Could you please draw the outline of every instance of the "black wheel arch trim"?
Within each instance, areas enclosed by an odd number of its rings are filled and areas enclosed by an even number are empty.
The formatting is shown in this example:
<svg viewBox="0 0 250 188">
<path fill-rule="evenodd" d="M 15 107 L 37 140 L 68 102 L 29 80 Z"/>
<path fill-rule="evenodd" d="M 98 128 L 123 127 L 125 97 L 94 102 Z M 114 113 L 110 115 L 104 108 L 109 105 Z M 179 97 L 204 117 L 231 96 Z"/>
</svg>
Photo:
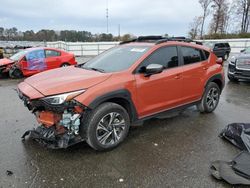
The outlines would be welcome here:
<svg viewBox="0 0 250 188">
<path fill-rule="evenodd" d="M 221 84 L 221 86 L 219 86 L 221 90 L 221 93 L 225 85 L 225 78 L 224 80 L 222 74 L 217 74 L 215 75 L 214 75 L 207 80 L 205 87 L 206 88 L 209 83 L 212 82 L 216 80 L 220 80 Z"/>
<path fill-rule="evenodd" d="M 89 109 L 94 109 L 101 104 L 105 102 L 114 102 L 119 100 L 120 99 L 121 99 L 127 102 L 129 109 L 129 114 L 132 122 L 136 121 L 138 118 L 138 114 L 132 99 L 131 97 L 131 93 L 126 89 L 119 89 L 121 90 L 116 90 L 105 94 L 98 97 L 93 100 L 88 106 Z M 126 107 L 124 108 L 127 110 L 126 108 Z M 119 102 L 118 103 L 119 105 Z"/>
</svg>

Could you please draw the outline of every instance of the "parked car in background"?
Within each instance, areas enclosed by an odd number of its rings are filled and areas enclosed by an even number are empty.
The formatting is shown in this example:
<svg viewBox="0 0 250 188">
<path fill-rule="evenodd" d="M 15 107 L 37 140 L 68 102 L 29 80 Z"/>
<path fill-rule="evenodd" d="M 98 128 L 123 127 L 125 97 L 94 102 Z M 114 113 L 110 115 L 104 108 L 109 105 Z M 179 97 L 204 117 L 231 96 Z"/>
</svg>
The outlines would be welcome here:
<svg viewBox="0 0 250 188">
<path fill-rule="evenodd" d="M 229 43 L 225 42 L 223 43 L 219 43 L 205 42 L 204 45 L 212 49 L 213 53 L 218 57 L 220 57 L 224 59 L 225 60 L 227 60 L 229 57 L 231 51 L 231 47 L 230 47 Z"/>
<path fill-rule="evenodd" d="M 59 49 L 43 47 L 38 47 L 40 48 L 29 48 L 21 51 L 15 54 L 8 59 L 6 58 L 0 60 L 0 74 L 9 74 L 10 77 L 17 78 L 30 76 L 44 71 L 61 67 L 64 67 L 72 65 L 76 65 L 78 63 L 76 63 L 74 54 L 69 53 Z"/>
<path fill-rule="evenodd" d="M 118 46 L 111 49 L 92 59 L 84 64 L 73 67 L 48 71 L 28 78 L 18 85 L 18 90 L 19 96 L 24 102 L 28 109 L 34 113 L 40 125 L 35 131 L 28 131 L 23 137 L 29 133 L 41 143 L 52 148 L 65 148 L 71 145 L 85 140 L 90 146 L 97 150 L 107 150 L 116 147 L 126 138 L 131 124 L 140 124 L 145 120 L 154 117 L 162 117 L 170 112 L 182 110 L 190 106 L 196 105 L 201 113 L 210 113 L 215 110 L 219 102 L 220 96 L 224 86 L 224 82 L 223 59 L 215 56 L 211 50 L 201 45 L 193 44 L 190 40 L 180 39 L 165 38 L 153 36 L 148 36 L 122 43 Z"/>
<path fill-rule="evenodd" d="M 4 54 L 3 49 L 4 48 L 0 47 L 0 59 L 3 59 L 4 58 Z"/>
<path fill-rule="evenodd" d="M 245 80 L 250 80 L 250 47 L 247 48 L 241 51 L 241 52 L 238 56 L 234 56 L 230 59 L 228 67 L 228 77 L 230 81 L 232 81 L 236 82 L 240 80 L 240 79 Z"/>
</svg>

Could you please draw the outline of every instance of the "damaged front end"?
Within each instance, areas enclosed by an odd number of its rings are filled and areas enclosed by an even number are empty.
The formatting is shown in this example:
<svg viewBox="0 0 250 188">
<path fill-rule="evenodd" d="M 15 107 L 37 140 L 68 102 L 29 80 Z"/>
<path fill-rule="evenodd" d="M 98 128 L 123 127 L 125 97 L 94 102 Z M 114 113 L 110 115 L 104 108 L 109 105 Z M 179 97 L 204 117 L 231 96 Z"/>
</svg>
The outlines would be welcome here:
<svg viewBox="0 0 250 188">
<path fill-rule="evenodd" d="M 9 71 L 14 64 L 14 62 L 9 64 L 0 65 L 0 75 L 8 75 L 9 73 Z"/>
<path fill-rule="evenodd" d="M 81 121 L 84 113 L 87 108 L 83 105 L 72 98 L 84 92 L 84 90 L 69 93 L 35 100 L 31 100 L 23 94 L 18 89 L 19 96 L 24 102 L 25 106 L 35 115 L 40 126 L 33 130 L 26 131 L 22 137 L 22 139 L 29 135 L 33 139 L 45 146 L 49 148 L 54 149 L 66 148 L 70 146 L 83 141 L 83 139 L 79 133 Z"/>
</svg>

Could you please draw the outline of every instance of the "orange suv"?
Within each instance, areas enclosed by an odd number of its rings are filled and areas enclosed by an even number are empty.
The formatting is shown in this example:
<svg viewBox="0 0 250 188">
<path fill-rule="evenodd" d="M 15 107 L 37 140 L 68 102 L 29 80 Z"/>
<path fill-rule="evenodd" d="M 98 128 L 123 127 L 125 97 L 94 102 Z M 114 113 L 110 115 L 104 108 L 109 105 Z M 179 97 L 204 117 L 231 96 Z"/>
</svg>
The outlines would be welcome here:
<svg viewBox="0 0 250 188">
<path fill-rule="evenodd" d="M 214 111 L 219 102 L 220 95 L 224 86 L 224 81 L 223 62 L 221 58 L 217 58 L 208 48 L 187 39 L 181 38 L 166 38 L 154 36 L 146 36 L 122 43 L 118 46 L 107 51 L 87 62 L 78 66 L 52 70 L 28 78 L 18 85 L 18 89 L 19 97 L 23 100 L 25 105 L 36 117 L 40 125 L 35 130 L 27 131 L 23 136 L 24 139 L 27 135 L 50 148 L 65 148 L 78 142 L 85 141 L 96 150 L 105 150 L 113 148 L 120 144 L 127 136 L 130 126 L 140 124 L 145 120 L 149 118 L 160 116 L 174 110 L 180 110 L 196 104 L 200 112 L 207 113 Z"/>
</svg>

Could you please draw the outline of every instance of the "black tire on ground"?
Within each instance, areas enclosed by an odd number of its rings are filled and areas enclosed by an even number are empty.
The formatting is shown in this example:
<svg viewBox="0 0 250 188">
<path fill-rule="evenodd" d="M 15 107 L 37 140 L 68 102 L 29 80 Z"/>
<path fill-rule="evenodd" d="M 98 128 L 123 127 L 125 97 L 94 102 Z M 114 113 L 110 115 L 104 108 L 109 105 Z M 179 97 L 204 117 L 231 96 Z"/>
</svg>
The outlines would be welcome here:
<svg viewBox="0 0 250 188">
<path fill-rule="evenodd" d="M 127 111 L 121 106 L 115 103 L 107 102 L 97 107 L 97 108 L 87 112 L 82 120 L 80 130 L 80 134 L 93 149 L 100 151 L 109 150 L 114 148 L 118 146 L 127 136 L 129 130 L 130 124 L 130 118 Z"/>
<path fill-rule="evenodd" d="M 233 76 L 228 75 L 228 79 L 232 82 L 238 82 L 239 80 L 238 79 L 233 77 Z"/>
<path fill-rule="evenodd" d="M 11 69 L 10 68 L 9 73 L 10 78 L 22 78 L 23 76 L 23 75 L 22 71 L 18 68 L 13 68 L 15 69 Z"/>
<path fill-rule="evenodd" d="M 209 113 L 213 112 L 216 108 L 219 102 L 221 91 L 219 87 L 216 83 L 212 82 L 210 82 L 205 89 L 205 91 L 202 98 L 201 102 L 197 105 L 198 110 L 202 113 Z"/>
<path fill-rule="evenodd" d="M 67 67 L 71 65 L 68 63 L 64 63 L 59 67 Z"/>
</svg>

